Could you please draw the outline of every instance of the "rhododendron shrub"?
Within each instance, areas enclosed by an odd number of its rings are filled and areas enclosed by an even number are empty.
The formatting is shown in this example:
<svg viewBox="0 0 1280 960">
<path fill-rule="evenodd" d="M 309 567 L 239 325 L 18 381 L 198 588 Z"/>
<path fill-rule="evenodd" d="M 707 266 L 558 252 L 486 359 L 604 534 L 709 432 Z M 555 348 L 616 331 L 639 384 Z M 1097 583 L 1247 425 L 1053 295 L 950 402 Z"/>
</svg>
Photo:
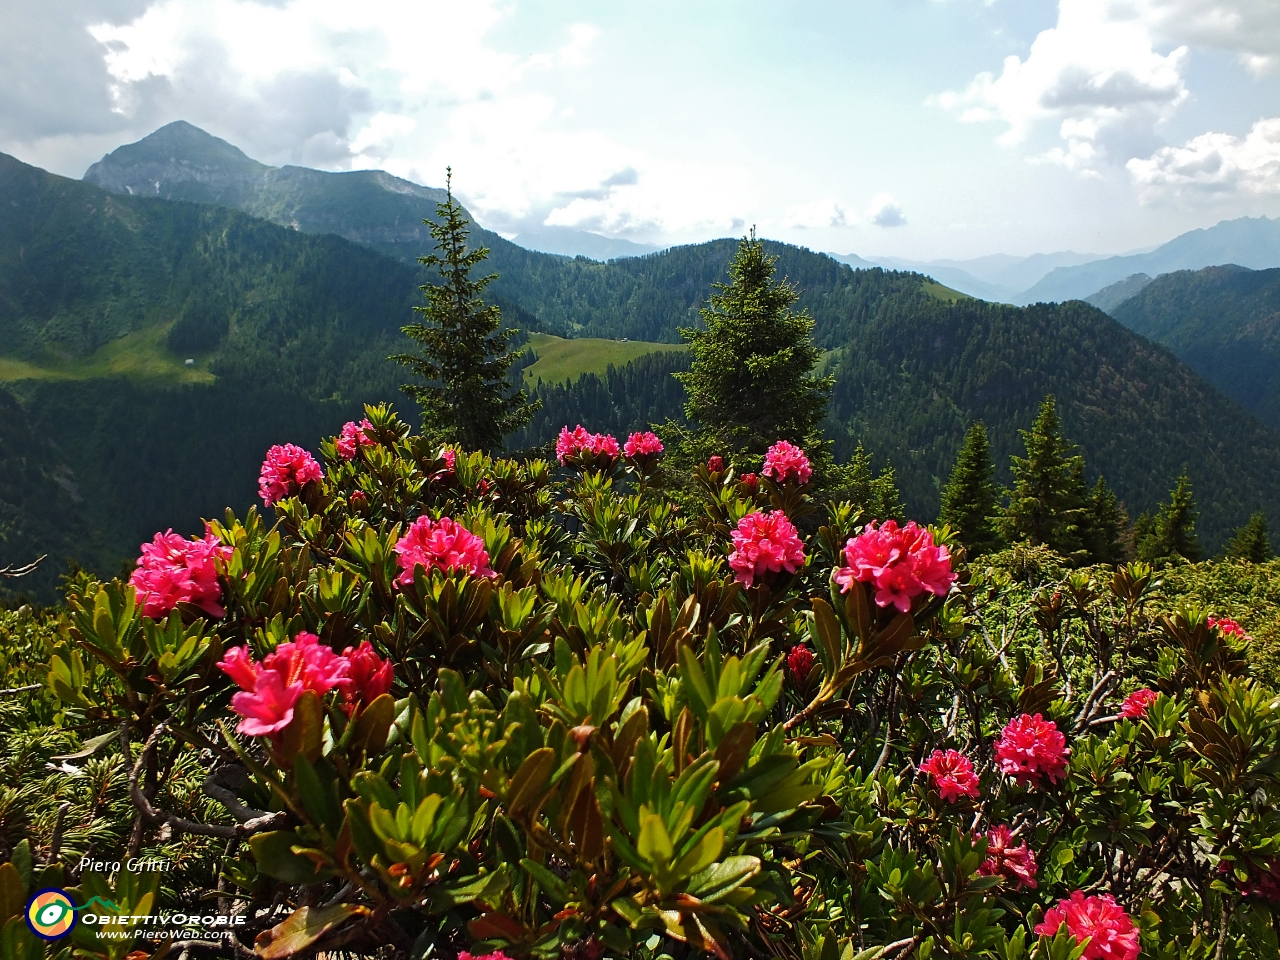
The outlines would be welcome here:
<svg viewBox="0 0 1280 960">
<path fill-rule="evenodd" d="M 1280 707 L 1266 677 L 1253 676 L 1242 638 L 1214 611 L 1170 597 L 1144 564 L 1028 575 L 1021 559 L 969 558 L 950 530 L 863 516 L 856 504 L 824 503 L 796 470 L 749 489 L 724 463 L 680 477 L 636 468 L 645 438 L 620 451 L 583 427 L 563 437 L 566 465 L 440 449 L 383 408 L 369 408 L 363 435 L 381 438 L 349 459 L 327 444 L 325 472 L 297 455 L 274 456 L 272 513 L 213 520 L 201 541 L 160 534 L 128 583 L 77 576 L 47 674 L 65 729 L 75 727 L 87 753 L 23 747 L 48 774 L 50 795 L 126 805 L 128 816 L 101 827 L 94 812 L 65 818 L 63 854 L 47 838 L 0 867 L 1 900 L 20 910 L 39 882 L 148 911 L 134 879 L 72 870 L 82 856 L 173 855 L 181 871 L 147 895 L 160 913 L 216 901 L 235 943 L 177 947 L 192 956 L 316 957 L 695 958 L 1058 960 L 1087 957 L 1206 960 L 1276 956 L 1276 851 L 1280 849 Z M 153 958 L 166 945 L 143 924 L 109 953 L 95 939 L 76 940 L 77 955 L 107 960 Z M 0 943 L 27 951 L 25 919 L 0 917 Z M 0 842 L 18 835 L 0 803 Z"/>
</svg>

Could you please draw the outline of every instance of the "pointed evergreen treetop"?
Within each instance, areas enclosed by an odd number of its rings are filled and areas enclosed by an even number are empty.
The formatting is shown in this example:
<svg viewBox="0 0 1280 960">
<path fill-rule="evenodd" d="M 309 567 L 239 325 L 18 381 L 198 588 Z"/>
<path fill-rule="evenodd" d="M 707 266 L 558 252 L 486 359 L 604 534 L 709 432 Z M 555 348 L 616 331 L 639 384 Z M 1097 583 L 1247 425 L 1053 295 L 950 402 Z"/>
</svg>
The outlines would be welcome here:
<svg viewBox="0 0 1280 960">
<path fill-rule="evenodd" d="M 810 373 L 822 354 L 812 341 L 814 322 L 808 313 L 791 310 L 800 295 L 786 280 L 775 281 L 776 257 L 767 255 L 754 230 L 743 239 L 729 268 L 729 283 L 716 284 L 708 306 L 700 312 L 706 329 L 683 329 L 680 334 L 689 342 L 693 361 L 690 372 L 677 375 L 687 389 L 686 413 L 704 444 L 723 450 L 761 456 L 773 442 L 783 438 L 809 449 L 811 459 L 821 444 L 820 427 L 834 378 L 813 378 Z"/>
<path fill-rule="evenodd" d="M 1087 516 L 1083 537 L 1084 545 L 1090 563 L 1120 564 L 1126 559 L 1125 537 L 1129 526 L 1129 519 L 1124 507 L 1103 476 L 1099 477 L 1086 503 Z"/>
<path fill-rule="evenodd" d="M 1238 529 L 1225 548 L 1225 553 L 1228 557 L 1246 560 L 1255 563 L 1264 563 L 1274 558 L 1269 541 L 1267 520 L 1264 513 L 1259 512 L 1252 515 L 1247 523 Z"/>
<path fill-rule="evenodd" d="M 484 303 L 481 293 L 497 276 L 472 277 L 471 272 L 489 256 L 488 248 L 467 249 L 468 220 L 451 192 L 451 168 L 447 169 L 447 199 L 437 204 L 438 223 L 427 220 L 437 253 L 419 258 L 419 262 L 439 273 L 442 283 L 421 286 L 428 303 L 415 308 L 424 321 L 403 327 L 403 332 L 423 347 L 419 353 L 397 355 L 390 358 L 408 367 L 427 383 L 406 384 L 401 388 L 422 406 L 424 434 L 439 442 L 455 443 L 468 450 L 491 450 L 499 447 L 504 436 L 527 423 L 537 406 L 528 403 L 524 390 L 512 391 L 506 376 L 518 353 L 507 348 L 517 330 L 502 327 L 499 307 Z"/>
<path fill-rule="evenodd" d="M 1074 453 L 1074 445 L 1061 436 L 1061 426 L 1054 397 L 1047 396 L 1031 429 L 1020 431 L 1028 453 L 1025 458 L 1010 457 L 1015 486 L 1008 492 L 1009 500 L 1000 522 L 1004 538 L 1010 542 L 1023 541 L 1045 545 L 1065 556 L 1076 556 L 1083 548 L 1082 533 L 1087 518 L 1084 506 L 1083 458 Z"/>
<path fill-rule="evenodd" d="M 1139 542 L 1137 548 L 1139 559 L 1146 561 L 1167 560 L 1177 556 L 1190 561 L 1199 560 L 1202 554 L 1195 530 L 1198 513 L 1188 475 L 1184 472 L 1179 478 L 1167 503 L 1162 504 L 1149 526 L 1150 533 Z"/>
<path fill-rule="evenodd" d="M 979 421 L 969 429 L 943 493 L 939 522 L 948 524 L 957 531 L 960 541 L 973 556 L 999 549 L 1000 541 L 993 522 L 997 512 L 997 487 L 994 481 L 995 470 L 985 425 Z"/>
</svg>

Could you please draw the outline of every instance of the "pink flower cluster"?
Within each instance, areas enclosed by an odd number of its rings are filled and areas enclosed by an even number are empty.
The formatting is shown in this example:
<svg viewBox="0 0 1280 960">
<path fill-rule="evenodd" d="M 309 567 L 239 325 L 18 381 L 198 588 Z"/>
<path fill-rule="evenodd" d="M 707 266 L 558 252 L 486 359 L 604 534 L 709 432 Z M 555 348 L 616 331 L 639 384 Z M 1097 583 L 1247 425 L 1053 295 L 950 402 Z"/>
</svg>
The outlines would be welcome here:
<svg viewBox="0 0 1280 960">
<path fill-rule="evenodd" d="M 1053 721 L 1044 719 L 1040 713 L 1033 715 L 1024 714 L 1006 724 L 995 746 L 995 754 L 1000 770 L 1017 782 L 1039 786 L 1045 778 L 1055 783 L 1065 778 L 1070 751 L 1066 746 L 1065 738 Z"/>
<path fill-rule="evenodd" d="M 562 428 L 556 443 L 556 454 L 560 463 L 564 464 L 599 457 L 607 458 L 611 460 L 617 459 L 620 451 L 616 438 L 608 434 L 592 434 L 579 424 L 572 432 L 566 427 Z"/>
<path fill-rule="evenodd" d="M 424 516 L 417 519 L 395 545 L 394 549 L 402 572 L 395 582 L 403 587 L 414 584 L 415 568 L 421 564 L 428 572 L 434 568 L 450 572 L 462 572 L 479 577 L 495 577 L 496 573 L 489 567 L 490 559 L 481 538 L 450 518 L 443 517 L 436 521 Z"/>
<path fill-rule="evenodd" d="M 369 436 L 367 432 L 373 429 L 371 424 L 366 418 L 359 422 L 349 422 L 344 425 L 340 435 L 335 441 L 335 447 L 338 454 L 342 459 L 348 461 L 352 460 L 360 447 L 376 445 L 376 441 Z"/>
<path fill-rule="evenodd" d="M 458 954 L 458 960 L 512 960 L 505 953 L 500 950 L 494 952 L 482 955 L 474 955 L 469 952 L 465 951 Z"/>
<path fill-rule="evenodd" d="M 1145 717 L 1150 707 L 1155 701 L 1158 695 L 1155 691 L 1147 688 L 1141 688 L 1130 693 L 1123 702 L 1121 709 L 1121 716 L 1128 719 L 1141 719 Z"/>
<path fill-rule="evenodd" d="M 944 802 L 952 802 L 964 796 L 976 799 L 979 795 L 980 784 L 972 763 L 965 755 L 953 749 L 949 749 L 945 751 L 934 750 L 928 759 L 921 764 L 920 770 L 929 775 Z"/>
<path fill-rule="evenodd" d="M 1038 886 L 1036 878 L 1038 867 L 1034 854 L 1025 842 L 1014 847 L 1012 832 L 1007 825 L 999 825 L 987 832 L 987 857 L 979 867 L 978 873 L 987 876 L 1001 876 L 1010 881 L 1018 888 L 1034 889 Z"/>
<path fill-rule="evenodd" d="M 1220 634 L 1243 641 L 1247 641 L 1251 639 L 1242 626 L 1232 619 L 1208 617 L 1207 624 L 1210 629 L 1216 629 Z"/>
<path fill-rule="evenodd" d="M 858 536 L 848 540 L 844 550 L 845 566 L 834 570 L 834 579 L 846 593 L 856 582 L 871 583 L 875 589 L 875 602 L 882 607 L 893 606 L 902 613 L 910 611 L 913 598 L 926 591 L 936 596 L 945 596 L 958 576 L 952 572 L 950 553 L 945 545 L 935 545 L 930 531 L 911 521 L 900 529 L 895 520 L 887 520 L 878 529 L 875 523 L 869 523 Z"/>
<path fill-rule="evenodd" d="M 248 648 L 243 646 L 228 650 L 218 665 L 241 689 L 231 700 L 232 709 L 242 718 L 237 728 L 240 733 L 251 736 L 268 736 L 278 734 L 292 722 L 297 701 L 309 689 L 322 697 L 337 688 L 344 696 L 344 708 L 349 715 L 362 705 L 389 691 L 393 678 L 393 664 L 381 660 L 366 639 L 358 648 L 348 648 L 340 656 L 312 633 L 301 632 L 293 640 L 282 643 L 259 663 L 251 658 Z"/>
<path fill-rule="evenodd" d="M 293 444 L 273 445 L 268 451 L 260 471 L 259 486 L 260 495 L 265 505 L 270 506 L 288 497 L 298 494 L 307 483 L 321 480 L 323 474 L 318 463 L 309 452 Z"/>
<path fill-rule="evenodd" d="M 815 662 L 815 657 L 812 651 L 802 644 L 798 644 L 789 651 L 786 659 L 787 665 L 797 685 L 804 686 Z"/>
<path fill-rule="evenodd" d="M 1125 910 L 1109 895 L 1086 896 L 1078 890 L 1046 912 L 1043 921 L 1035 927 L 1035 934 L 1054 937 L 1064 923 L 1077 944 L 1089 941 L 1081 960 L 1137 960 L 1141 952 L 1138 930 Z"/>
<path fill-rule="evenodd" d="M 782 484 L 793 479 L 800 485 L 807 484 L 812 476 L 812 469 L 804 450 L 785 440 L 779 440 L 768 449 L 761 472 L 778 484 Z"/>
<path fill-rule="evenodd" d="M 756 578 L 768 572 L 786 571 L 793 574 L 805 561 L 804 547 L 793 524 L 781 510 L 768 513 L 753 512 L 743 517 L 731 535 L 732 544 L 729 562 L 736 580 L 750 587 Z"/>
<path fill-rule="evenodd" d="M 629 459 L 635 459 L 641 457 L 655 457 L 663 453 L 664 446 L 660 438 L 651 431 L 635 432 L 630 434 L 623 448 L 624 455 Z"/>
<path fill-rule="evenodd" d="M 221 604 L 222 589 L 218 581 L 217 562 L 229 560 L 233 551 L 231 547 L 224 546 L 207 528 L 203 539 L 186 539 L 170 530 L 155 535 L 150 543 L 142 545 L 137 567 L 130 578 L 143 614 L 152 619 L 160 619 L 169 613 L 181 602 L 193 604 L 215 617 L 221 617 L 225 612 Z"/>
</svg>

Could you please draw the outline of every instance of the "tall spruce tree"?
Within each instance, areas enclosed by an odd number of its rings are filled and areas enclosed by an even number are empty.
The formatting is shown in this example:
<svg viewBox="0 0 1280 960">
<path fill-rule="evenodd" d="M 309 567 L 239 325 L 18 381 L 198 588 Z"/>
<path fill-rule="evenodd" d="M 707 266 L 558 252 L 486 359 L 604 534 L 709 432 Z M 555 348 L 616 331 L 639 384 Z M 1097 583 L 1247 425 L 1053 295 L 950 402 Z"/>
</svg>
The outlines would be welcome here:
<svg viewBox="0 0 1280 960">
<path fill-rule="evenodd" d="M 1169 560 L 1177 556 L 1193 562 L 1201 558 L 1201 548 L 1196 536 L 1195 529 L 1198 513 L 1188 475 L 1184 472 L 1178 479 L 1167 503 L 1162 503 L 1148 527 L 1148 531 L 1137 544 L 1138 559 L 1149 561 Z"/>
<path fill-rule="evenodd" d="M 483 302 L 482 293 L 497 275 L 472 278 L 472 270 L 488 258 L 489 248 L 467 249 L 469 221 L 451 193 L 451 167 L 447 172 L 447 199 L 437 204 L 437 222 L 427 221 L 438 252 L 419 258 L 419 262 L 439 273 L 442 283 L 421 286 L 428 303 L 415 308 L 424 320 L 401 329 L 423 348 L 417 353 L 395 355 L 391 359 L 408 367 L 426 382 L 406 384 L 401 388 L 422 406 L 424 434 L 439 442 L 453 442 L 468 450 L 492 450 L 500 446 L 504 436 L 527 424 L 536 408 L 522 390 L 513 390 L 506 375 L 520 354 L 508 348 L 516 329 L 502 328 L 500 308 Z"/>
<path fill-rule="evenodd" d="M 1064 556 L 1082 558 L 1083 532 L 1087 517 L 1083 479 L 1083 458 L 1073 452 L 1075 446 L 1061 436 L 1061 426 L 1054 397 L 1047 396 L 1031 429 L 1020 431 L 1028 455 L 1024 458 L 1011 456 L 1014 485 L 1008 492 L 1008 502 L 999 520 L 1000 531 L 1007 542 L 1025 541 L 1045 545 Z"/>
<path fill-rule="evenodd" d="M 717 284 L 701 316 L 706 329 L 681 329 L 681 336 L 689 342 L 693 360 L 690 372 L 677 374 L 687 391 L 686 415 L 694 426 L 697 444 L 710 452 L 730 451 L 759 456 L 779 438 L 807 447 L 812 458 L 824 445 L 819 429 L 834 379 L 810 376 L 821 354 L 812 339 L 814 320 L 806 313 L 791 310 L 800 295 L 786 280 L 775 281 L 776 257 L 767 255 L 754 230 L 741 243 L 729 267 L 729 284 Z"/>
<path fill-rule="evenodd" d="M 1103 476 L 1099 477 L 1086 502 L 1087 517 L 1083 535 L 1084 547 L 1091 563 L 1119 564 L 1126 559 L 1125 539 L 1129 524 L 1128 515 L 1120 501 Z"/>
<path fill-rule="evenodd" d="M 1264 513 L 1259 512 L 1252 515 L 1247 523 L 1238 529 L 1227 545 L 1224 552 L 1227 557 L 1247 560 L 1254 563 L 1262 563 L 1270 560 L 1274 557 L 1269 541 L 1267 520 Z"/>
<path fill-rule="evenodd" d="M 1000 541 L 995 526 L 998 490 L 994 480 L 995 469 L 985 424 L 979 422 L 971 426 L 943 492 L 939 521 L 948 524 L 958 532 L 960 541 L 973 556 L 999 549 Z"/>
</svg>

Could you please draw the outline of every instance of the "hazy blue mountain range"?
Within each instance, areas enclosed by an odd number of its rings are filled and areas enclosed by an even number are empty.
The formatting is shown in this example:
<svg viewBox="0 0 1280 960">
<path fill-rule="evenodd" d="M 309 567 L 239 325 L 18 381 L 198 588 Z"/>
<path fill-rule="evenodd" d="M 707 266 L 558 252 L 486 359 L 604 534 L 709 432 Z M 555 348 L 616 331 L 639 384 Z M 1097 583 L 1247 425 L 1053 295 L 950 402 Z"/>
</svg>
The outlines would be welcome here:
<svg viewBox="0 0 1280 960">
<path fill-rule="evenodd" d="M 1063 251 L 1057 253 L 1016 256 L 997 254 L 966 260 L 947 259 L 920 261 L 888 257 L 872 257 L 871 262 L 891 269 L 908 270 L 925 274 L 958 291 L 984 300 L 1017 304 L 1026 302 L 1021 293 L 1058 267 L 1074 266 L 1098 259 L 1100 255 Z"/>
<path fill-rule="evenodd" d="M 639 243 L 619 238 L 612 238 L 591 232 L 556 226 L 544 226 L 534 230 L 525 230 L 513 237 L 513 242 L 528 249 L 547 253 L 571 256 L 583 256 L 599 261 L 605 261 L 617 258 L 643 255 L 661 249 L 655 245 Z"/>
<path fill-rule="evenodd" d="M 1111 309 L 1112 315 L 1127 327 L 1172 349 L 1182 360 L 1273 429 L 1280 430 L 1280 269 L 1254 270 L 1232 265 L 1192 271 L 1180 271 L 1161 275 Z"/>
<path fill-rule="evenodd" d="M 1110 285 L 1139 273 L 1151 276 L 1183 270 L 1197 270 L 1211 266 L 1234 264 L 1254 269 L 1280 268 L 1280 219 L 1244 217 L 1183 234 L 1145 254 L 1107 258 L 1076 266 L 1057 268 L 1023 293 L 1021 302 L 1059 302 L 1071 299 L 1084 299 Z"/>
</svg>

